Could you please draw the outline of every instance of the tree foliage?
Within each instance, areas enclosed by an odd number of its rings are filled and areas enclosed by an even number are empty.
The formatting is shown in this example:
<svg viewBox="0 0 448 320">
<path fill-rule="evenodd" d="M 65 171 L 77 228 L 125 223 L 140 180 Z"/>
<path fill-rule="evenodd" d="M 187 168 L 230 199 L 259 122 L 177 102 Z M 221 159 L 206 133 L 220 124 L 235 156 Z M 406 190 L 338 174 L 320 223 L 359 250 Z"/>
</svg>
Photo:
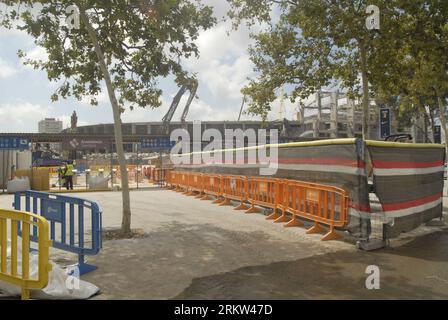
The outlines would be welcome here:
<svg viewBox="0 0 448 320">
<path fill-rule="evenodd" d="M 91 104 L 97 105 L 96 97 L 100 92 L 103 78 L 94 48 L 85 26 L 81 23 L 79 28 L 68 29 L 66 21 L 69 16 L 66 10 L 71 5 L 81 3 L 86 7 L 89 18 L 96 31 L 121 107 L 127 104 L 131 107 L 160 107 L 161 91 L 158 87 L 158 79 L 173 74 L 178 85 L 192 85 L 195 77 L 182 68 L 181 59 L 193 56 L 198 57 L 199 53 L 195 42 L 201 29 L 208 29 L 214 25 L 215 20 L 212 16 L 212 8 L 202 5 L 199 1 L 181 0 L 144 0 L 140 1 L 102 0 L 74 1 L 70 0 L 48 1 L 20 1 L 22 5 L 17 5 L 17 1 L 2 1 L 9 5 L 6 16 L 10 20 L 17 20 L 18 28 L 25 31 L 35 39 L 37 45 L 45 49 L 49 57 L 46 61 L 27 59 L 25 51 L 18 54 L 29 64 L 38 69 L 46 70 L 50 81 L 63 81 L 61 85 L 52 97 L 53 100 L 73 96 L 77 98 L 92 97 Z"/>
<path fill-rule="evenodd" d="M 421 0 L 411 1 L 401 0 L 375 1 L 353 0 L 263 0 L 265 8 L 276 8 L 273 12 L 279 13 L 278 19 L 273 19 L 252 0 L 228 0 L 232 7 L 230 15 L 237 25 L 247 20 L 252 25 L 256 20 L 270 23 L 271 27 L 268 31 L 253 35 L 256 44 L 249 50 L 258 75 L 242 91 L 252 99 L 249 112 L 265 117 L 270 110 L 271 103 L 276 99 L 276 90 L 286 84 L 292 85 L 290 96 L 293 103 L 298 98 L 305 98 L 325 86 L 336 85 L 347 92 L 350 97 L 363 97 L 364 118 L 367 118 L 368 97 L 381 101 L 393 101 L 402 116 L 410 112 L 421 112 L 446 90 L 447 80 L 447 67 L 446 60 L 448 49 L 446 38 L 448 15 L 447 8 L 448 2 L 441 0 Z M 367 5 L 375 5 L 379 7 L 381 15 L 380 30 L 369 30 L 366 26 L 366 20 L 370 14 L 366 12 Z"/>
<path fill-rule="evenodd" d="M 35 39 L 35 43 L 46 50 L 48 57 L 47 61 L 27 59 L 25 63 L 47 72 L 49 80 L 63 83 L 52 96 L 53 101 L 73 95 L 79 100 L 85 97 L 91 97 L 91 105 L 97 104 L 96 96 L 101 92 L 104 80 L 113 112 L 116 149 L 120 166 L 123 205 L 122 232 L 125 236 L 131 236 L 131 214 L 129 188 L 121 125 L 121 114 L 128 104 L 131 110 L 136 106 L 143 107 L 159 107 L 161 91 L 157 86 L 159 78 L 173 74 L 178 85 L 194 86 L 197 80 L 182 68 L 181 59 L 199 55 L 195 42 L 201 29 L 207 29 L 214 25 L 215 21 L 210 7 L 202 5 L 199 0 L 110 0 L 60 0 L 24 1 L 2 0 L 6 5 L 6 11 L 1 14 L 1 25 L 9 28 L 16 27 L 25 31 Z M 26 54 L 20 50 L 19 56 L 26 59 Z"/>
</svg>

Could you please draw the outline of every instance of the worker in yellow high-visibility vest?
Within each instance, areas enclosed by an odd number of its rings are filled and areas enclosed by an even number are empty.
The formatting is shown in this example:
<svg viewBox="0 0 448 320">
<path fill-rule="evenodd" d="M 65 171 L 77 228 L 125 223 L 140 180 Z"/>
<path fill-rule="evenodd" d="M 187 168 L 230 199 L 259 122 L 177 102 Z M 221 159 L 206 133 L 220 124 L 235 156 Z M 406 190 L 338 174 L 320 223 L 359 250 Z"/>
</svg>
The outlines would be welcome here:
<svg viewBox="0 0 448 320">
<path fill-rule="evenodd" d="M 73 190 L 73 179 L 74 171 L 73 173 L 74 167 L 74 162 L 73 162 L 70 161 L 65 163 L 64 172 L 65 179 L 66 183 L 66 186 L 67 190 Z"/>
</svg>

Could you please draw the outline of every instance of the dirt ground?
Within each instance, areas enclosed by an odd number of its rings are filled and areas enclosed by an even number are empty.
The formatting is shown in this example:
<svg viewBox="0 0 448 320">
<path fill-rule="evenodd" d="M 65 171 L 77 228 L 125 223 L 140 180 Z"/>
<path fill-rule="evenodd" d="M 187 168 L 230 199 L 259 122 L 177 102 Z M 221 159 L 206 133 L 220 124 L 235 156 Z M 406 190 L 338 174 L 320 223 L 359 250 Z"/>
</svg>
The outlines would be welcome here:
<svg viewBox="0 0 448 320">
<path fill-rule="evenodd" d="M 341 241 L 321 242 L 321 235 L 307 235 L 304 228 L 287 228 L 266 220 L 263 214 L 248 215 L 228 207 L 222 207 L 170 191 L 153 189 L 131 192 L 133 218 L 131 227 L 142 229 L 148 236 L 141 239 L 104 241 L 102 250 L 97 256 L 88 258 L 88 262 L 97 265 L 99 269 L 82 277 L 101 288 L 101 294 L 93 299 L 395 299 L 448 299 L 448 228 L 424 226 L 391 242 L 391 247 L 373 252 L 364 252 L 357 249 L 348 237 Z M 103 212 L 103 228 L 118 228 L 121 223 L 121 194 L 116 192 L 105 192 L 74 195 L 98 202 Z M 381 286 L 379 290 L 366 290 L 366 267 L 374 264 L 380 268 Z M 7 208 L 11 207 L 12 196 L 0 196 L 0 207 Z"/>
</svg>

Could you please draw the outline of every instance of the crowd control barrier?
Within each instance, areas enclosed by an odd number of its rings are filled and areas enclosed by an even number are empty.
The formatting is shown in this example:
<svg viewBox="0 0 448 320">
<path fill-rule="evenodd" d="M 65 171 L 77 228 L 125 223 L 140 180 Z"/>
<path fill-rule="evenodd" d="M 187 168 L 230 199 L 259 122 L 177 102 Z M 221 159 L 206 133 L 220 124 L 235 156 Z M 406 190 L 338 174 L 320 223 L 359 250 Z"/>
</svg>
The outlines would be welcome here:
<svg viewBox="0 0 448 320">
<path fill-rule="evenodd" d="M 248 194 L 249 182 L 247 177 L 241 176 L 230 175 L 226 175 L 222 177 L 222 196 L 224 197 L 224 201 L 220 203 L 221 206 L 230 205 L 230 200 L 239 201 L 240 203 L 234 210 L 249 210 L 245 203 L 248 202 Z"/>
<path fill-rule="evenodd" d="M 225 199 L 237 192 L 242 199 L 241 188 L 229 187 L 230 181 L 226 181 L 226 176 L 239 176 L 248 178 L 245 202 L 250 204 L 253 209 L 256 202 L 275 210 L 268 218 L 281 221 L 289 218 L 279 213 L 279 206 L 275 205 L 276 201 L 281 203 L 291 188 L 297 190 L 298 186 L 291 186 L 289 181 L 299 182 L 302 188 L 316 184 L 323 186 L 333 186 L 348 193 L 348 214 L 346 219 L 335 210 L 334 224 L 339 224 L 355 238 L 360 248 L 371 250 L 387 245 L 388 240 L 410 231 L 431 220 L 442 217 L 445 155 L 445 146 L 438 144 L 421 144 L 399 143 L 348 138 L 286 143 L 234 149 L 205 151 L 200 154 L 187 153 L 171 156 L 177 158 L 174 170 L 184 173 L 196 172 L 205 175 L 203 179 L 208 180 L 207 175 L 222 175 L 221 191 L 212 191 Z M 269 162 L 270 179 L 280 179 L 280 182 L 249 182 L 264 175 L 261 170 L 266 168 Z M 272 188 L 276 193 L 268 196 L 261 190 Z M 339 191 L 333 189 L 337 203 Z M 332 201 L 332 199 L 323 197 L 323 201 Z M 314 193 L 310 191 L 308 199 Z M 373 192 L 377 197 L 370 197 Z M 313 204 L 312 208 L 320 209 Z M 233 160 L 228 156 L 233 154 Z"/>
<path fill-rule="evenodd" d="M 245 213 L 254 213 L 259 211 L 255 206 L 256 205 L 273 209 L 276 213 L 281 200 L 281 179 L 271 179 L 252 177 L 248 180 L 248 200 L 252 207 Z"/>
<path fill-rule="evenodd" d="M 203 179 L 203 175 L 201 174 L 195 173 L 191 173 L 189 177 L 189 190 L 187 194 L 189 195 L 196 196 L 196 198 L 202 198 L 204 194 Z"/>
<path fill-rule="evenodd" d="M 85 255 L 96 255 L 102 247 L 102 214 L 97 203 L 82 199 L 60 195 L 32 191 L 16 192 L 13 205 L 15 209 L 33 213 L 43 217 L 49 221 L 50 225 L 50 238 L 53 242 L 53 247 L 59 249 L 69 252 L 74 253 L 78 255 L 78 265 L 80 276 L 97 269 L 98 267 L 85 263 Z M 34 226 L 30 237 L 30 241 L 39 242 L 38 229 Z M 19 234 L 24 232 L 19 230 Z"/>
<path fill-rule="evenodd" d="M 209 195 L 214 196 L 217 198 L 213 203 L 217 203 L 218 204 L 223 202 L 220 198 L 222 195 L 221 186 L 221 182 L 222 176 L 220 175 L 208 174 L 206 175 L 204 174 L 202 179 L 203 183 L 203 188 L 205 195 L 200 199 L 203 200 L 210 200 Z"/>
<path fill-rule="evenodd" d="M 330 186 L 297 182 L 298 181 L 284 181 L 282 184 L 283 191 L 280 203 L 280 207 L 284 214 L 278 218 L 275 222 L 288 222 L 284 227 L 289 227 L 302 226 L 303 224 L 297 217 L 315 222 L 313 227 L 306 231 L 308 234 L 319 233 L 323 232 L 321 224 L 327 225 L 330 229 L 321 240 L 334 240 L 341 237 L 335 231 L 335 227 L 344 228 L 348 222 L 348 194 L 342 189 Z M 286 217 L 286 212 L 292 213 L 292 220 Z"/>
<path fill-rule="evenodd" d="M 186 193 L 190 191 L 203 192 L 204 196 L 200 199 L 209 199 L 210 195 L 217 199 L 213 202 L 222 205 L 231 205 L 230 199 L 241 203 L 234 209 L 252 213 L 259 212 L 258 207 L 270 208 L 274 212 L 266 218 L 279 223 L 286 223 L 284 227 L 304 226 L 303 220 L 309 221 L 314 224 L 306 233 L 325 233 L 322 225 L 328 226 L 329 230 L 321 240 L 334 240 L 341 237 L 336 233 L 335 227 L 345 231 L 348 223 L 348 207 L 349 199 L 348 194 L 345 190 L 333 186 L 295 181 L 286 179 L 275 179 L 229 175 L 204 174 L 193 172 L 182 172 L 172 171 L 168 176 L 169 183 L 176 191 Z M 198 186 L 200 180 L 203 187 Z"/>
<path fill-rule="evenodd" d="M 49 225 L 46 219 L 38 215 L 18 211 L 8 210 L 0 210 L 0 280 L 10 284 L 20 286 L 23 300 L 29 299 L 31 289 L 42 289 L 47 286 L 51 269 L 51 265 L 49 261 L 49 252 L 51 244 L 49 237 Z M 38 245 L 38 270 L 36 274 L 30 274 L 30 230 L 31 228 L 39 234 Z M 8 256 L 8 237 L 11 240 L 9 258 Z M 19 243 L 19 227 L 21 230 L 21 246 Z M 8 258 L 11 259 L 8 265 Z"/>
</svg>

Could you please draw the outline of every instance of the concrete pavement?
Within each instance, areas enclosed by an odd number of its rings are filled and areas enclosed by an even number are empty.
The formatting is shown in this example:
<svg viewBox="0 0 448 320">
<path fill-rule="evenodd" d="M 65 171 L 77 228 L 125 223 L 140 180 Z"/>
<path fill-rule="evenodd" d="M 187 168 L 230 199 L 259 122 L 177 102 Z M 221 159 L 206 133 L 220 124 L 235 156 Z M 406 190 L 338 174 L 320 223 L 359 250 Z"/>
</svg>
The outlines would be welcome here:
<svg viewBox="0 0 448 320">
<path fill-rule="evenodd" d="M 374 252 L 358 251 L 348 238 L 343 241 L 320 242 L 321 235 L 307 235 L 304 228 L 287 228 L 266 220 L 262 214 L 247 215 L 230 207 L 221 207 L 170 191 L 152 189 L 132 192 L 132 227 L 143 229 L 148 236 L 141 239 L 104 241 L 103 249 L 98 256 L 89 258 L 89 262 L 98 265 L 99 269 L 82 278 L 99 286 L 103 292 L 96 299 L 288 299 L 370 299 L 387 298 L 410 299 L 448 299 L 448 229 L 444 227 L 432 227 L 424 226 L 393 241 L 391 247 Z M 118 228 L 121 222 L 121 194 L 116 192 L 82 194 L 78 196 L 99 202 L 103 212 L 103 227 L 108 228 Z M 371 264 L 378 265 L 381 271 L 381 290 L 369 290 L 365 289 L 366 267 Z M 7 208 L 11 206 L 12 196 L 0 196 L 0 207 Z M 75 258 L 67 254 L 57 254 L 57 260 L 67 263 Z"/>
</svg>

